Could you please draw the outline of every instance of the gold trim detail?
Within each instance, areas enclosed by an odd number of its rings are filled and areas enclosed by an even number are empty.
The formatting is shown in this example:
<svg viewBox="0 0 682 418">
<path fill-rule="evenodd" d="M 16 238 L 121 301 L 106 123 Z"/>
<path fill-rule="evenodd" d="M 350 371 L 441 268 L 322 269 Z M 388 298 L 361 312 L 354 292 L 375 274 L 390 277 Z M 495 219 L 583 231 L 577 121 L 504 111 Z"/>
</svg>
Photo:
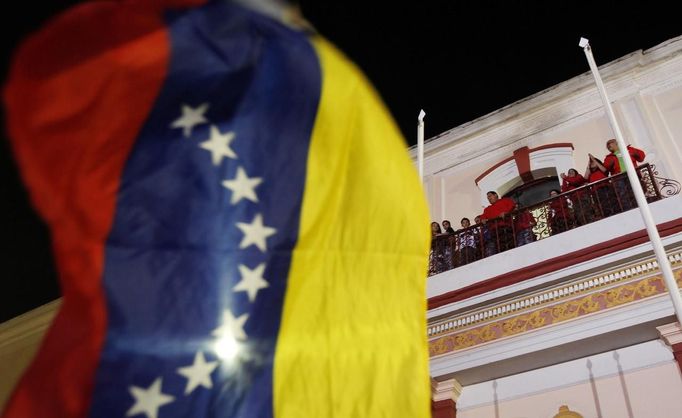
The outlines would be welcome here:
<svg viewBox="0 0 682 418">
<path fill-rule="evenodd" d="M 665 293 L 666 289 L 665 284 L 661 275 L 652 276 L 578 298 L 528 312 L 457 333 L 446 335 L 435 339 L 429 342 L 429 351 L 430 357 L 436 356 L 482 344 L 506 337 L 517 335 L 525 332 L 556 324 L 644 299 Z M 674 275 L 679 286 L 682 279 L 682 270 L 677 270 Z"/>
<path fill-rule="evenodd" d="M 581 294 L 589 294 L 600 288 L 610 287 L 622 282 L 629 281 L 641 277 L 651 275 L 659 271 L 657 262 L 654 258 L 631 265 L 622 267 L 591 278 L 586 278 L 556 287 L 525 295 L 516 299 L 499 305 L 472 311 L 452 317 L 435 321 L 429 324 L 427 330 L 428 337 L 432 338 L 446 334 L 450 334 L 459 329 L 469 328 L 477 324 L 508 317 L 537 308 L 554 304 L 560 301 L 575 297 Z M 668 255 L 669 260 L 674 267 L 682 262 L 682 253 L 677 252 Z"/>
</svg>

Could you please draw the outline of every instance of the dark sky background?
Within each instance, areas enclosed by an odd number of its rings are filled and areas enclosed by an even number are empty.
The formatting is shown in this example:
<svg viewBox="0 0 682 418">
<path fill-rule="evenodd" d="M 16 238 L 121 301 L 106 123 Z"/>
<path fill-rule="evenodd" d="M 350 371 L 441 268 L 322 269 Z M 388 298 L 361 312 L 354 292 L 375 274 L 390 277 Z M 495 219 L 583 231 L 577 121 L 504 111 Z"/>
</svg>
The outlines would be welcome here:
<svg viewBox="0 0 682 418">
<path fill-rule="evenodd" d="M 403 2 L 339 1 L 310 1 L 300 2 L 305 15 L 321 33 L 333 42 L 361 67 L 380 93 L 410 144 L 416 143 L 416 117 L 421 107 L 427 112 L 425 131 L 427 138 L 474 119 L 587 71 L 588 67 L 583 52 L 577 45 L 580 35 L 589 38 L 598 64 L 603 64 L 639 49 L 646 49 L 682 34 L 682 26 L 671 2 L 657 1 L 622 2 L 534 1 L 433 1 Z M 2 236 L 0 295 L 0 323 L 58 297 L 59 291 L 46 227 L 31 208 L 10 152 L 3 123 L 0 144 L 0 191 L 3 203 L 0 221 Z M 12 52 L 21 39 L 38 28 L 50 17 L 76 3 L 72 1 L 26 2 L 23 9 L 6 10 L 4 14 L 0 76 L 4 85 Z"/>
</svg>

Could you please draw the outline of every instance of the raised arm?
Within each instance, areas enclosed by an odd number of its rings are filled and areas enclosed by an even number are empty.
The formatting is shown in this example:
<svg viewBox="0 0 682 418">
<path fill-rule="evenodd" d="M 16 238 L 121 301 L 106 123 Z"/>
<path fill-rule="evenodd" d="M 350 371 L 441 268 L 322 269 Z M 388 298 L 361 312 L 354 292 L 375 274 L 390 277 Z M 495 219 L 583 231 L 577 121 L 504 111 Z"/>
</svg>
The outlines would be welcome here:
<svg viewBox="0 0 682 418">
<path fill-rule="evenodd" d="M 607 174 L 610 170 L 603 164 L 591 154 L 589 154 L 591 160 L 594 161 L 597 166 L 597 167 L 602 173 Z"/>
<path fill-rule="evenodd" d="M 631 156 L 638 162 L 642 162 L 645 158 L 646 153 L 642 150 L 631 146 L 628 146 L 628 150 Z"/>
</svg>

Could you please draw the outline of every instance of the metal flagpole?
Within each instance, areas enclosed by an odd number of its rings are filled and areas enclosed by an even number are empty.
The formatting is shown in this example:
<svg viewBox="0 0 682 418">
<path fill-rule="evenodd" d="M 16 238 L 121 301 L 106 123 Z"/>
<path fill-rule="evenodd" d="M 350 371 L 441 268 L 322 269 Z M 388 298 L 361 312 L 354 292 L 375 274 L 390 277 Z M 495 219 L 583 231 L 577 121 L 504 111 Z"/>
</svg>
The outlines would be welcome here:
<svg viewBox="0 0 682 418">
<path fill-rule="evenodd" d="M 421 109 L 418 118 L 418 147 L 417 151 L 418 155 L 418 169 L 420 180 L 423 184 L 423 164 L 424 142 L 424 121 L 425 113 L 423 109 Z"/>
<path fill-rule="evenodd" d="M 663 275 L 674 309 L 678 322 L 682 325 L 682 299 L 668 258 L 664 248 L 654 220 L 647 202 L 633 163 L 630 158 L 626 143 L 622 134 L 600 75 L 592 54 L 588 39 L 580 38 L 579 46 L 583 48 L 605 108 L 612 128 L 615 134 L 619 149 L 623 155 L 622 159 L 626 166 L 627 176 L 633 191 L 654 250 L 659 267 Z"/>
</svg>

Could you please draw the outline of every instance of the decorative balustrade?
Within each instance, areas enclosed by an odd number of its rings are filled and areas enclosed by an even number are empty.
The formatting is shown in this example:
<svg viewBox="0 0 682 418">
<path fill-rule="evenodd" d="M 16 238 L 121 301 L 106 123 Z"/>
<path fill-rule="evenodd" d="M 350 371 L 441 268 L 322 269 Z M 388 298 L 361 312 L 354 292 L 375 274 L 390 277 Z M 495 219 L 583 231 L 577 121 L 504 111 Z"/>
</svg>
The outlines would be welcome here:
<svg viewBox="0 0 682 418">
<path fill-rule="evenodd" d="M 636 201 L 625 172 L 620 174 L 583 186 L 497 218 L 459 230 L 452 234 L 441 234 L 434 237 L 432 241 L 429 264 L 429 276 L 443 272 L 481 259 L 588 224 L 637 207 Z M 644 164 L 637 168 L 638 175 L 648 202 L 653 202 L 680 192 L 680 183 L 674 180 L 659 177 L 654 165 Z"/>
<path fill-rule="evenodd" d="M 555 303 L 562 299 L 594 291 L 599 288 L 604 288 L 654 272 L 658 270 L 658 264 L 656 260 L 646 260 L 631 266 L 599 275 L 591 278 L 581 279 L 568 283 L 563 283 L 557 286 L 528 294 L 497 304 L 454 315 L 447 318 L 441 318 L 436 322 L 430 323 L 427 329 L 428 336 L 432 337 L 462 329 L 498 318 L 517 314 L 532 308 Z M 678 252 L 667 256 L 673 266 L 679 265 L 682 261 L 682 253 Z"/>
</svg>

